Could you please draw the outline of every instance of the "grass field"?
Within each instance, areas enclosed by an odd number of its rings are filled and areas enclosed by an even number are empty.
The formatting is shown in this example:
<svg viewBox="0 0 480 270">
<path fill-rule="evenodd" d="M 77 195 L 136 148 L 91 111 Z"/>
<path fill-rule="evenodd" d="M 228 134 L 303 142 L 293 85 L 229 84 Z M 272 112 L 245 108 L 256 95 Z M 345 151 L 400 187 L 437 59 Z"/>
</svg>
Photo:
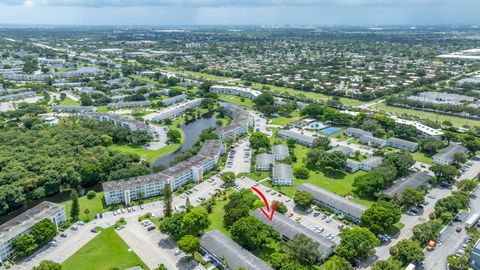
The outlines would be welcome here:
<svg viewBox="0 0 480 270">
<path fill-rule="evenodd" d="M 367 173 L 363 171 L 359 171 L 353 174 L 336 171 L 317 171 L 319 172 L 310 171 L 310 175 L 308 179 L 303 180 L 295 179 L 293 186 L 271 186 L 268 182 L 263 182 L 264 184 L 273 188 L 281 192 L 290 197 L 294 195 L 297 187 L 304 183 L 310 183 L 335 193 L 341 195 L 341 196 L 352 193 L 353 189 L 352 185 L 356 177 Z M 294 170 L 300 167 L 304 167 L 303 157 L 307 155 L 308 148 L 296 144 L 295 150 L 294 150 L 298 161 L 291 165 Z M 368 206 L 372 205 L 373 201 L 355 197 L 353 200 L 363 205 Z"/>
<path fill-rule="evenodd" d="M 219 95 L 219 99 L 223 101 L 233 103 L 239 105 L 247 106 L 250 107 L 254 106 L 254 105 L 253 101 L 247 98 L 244 98 L 243 102 L 241 99 L 243 98 L 237 96 L 229 95 Z"/>
<path fill-rule="evenodd" d="M 418 110 L 389 106 L 383 103 L 373 107 L 373 109 L 390 113 L 400 116 L 403 114 L 409 115 L 416 116 L 423 119 L 428 119 L 432 121 L 437 121 L 437 114 L 435 113 Z M 480 121 L 453 116 L 448 115 L 438 114 L 438 123 L 442 123 L 444 121 L 450 121 L 454 126 L 459 127 L 464 125 L 475 126 L 480 126 Z"/>
<path fill-rule="evenodd" d="M 80 106 L 80 102 L 75 101 L 72 99 L 68 97 L 64 97 L 66 98 L 62 101 L 61 101 L 59 105 L 72 106 Z"/>
<path fill-rule="evenodd" d="M 64 262 L 62 264 L 63 270 L 89 270 L 93 269 L 98 270 L 124 269 L 136 266 L 140 266 L 144 269 L 148 269 L 138 256 L 133 251 L 129 251 L 129 247 L 127 245 L 117 234 L 113 226 L 103 230 L 82 248 Z"/>
<path fill-rule="evenodd" d="M 223 223 L 224 211 L 223 207 L 227 204 L 228 200 L 223 201 L 221 200 L 217 200 L 216 204 L 213 208 L 213 210 L 209 217 L 211 221 L 211 224 L 207 230 L 208 231 L 216 229 L 220 230 L 228 236 L 231 237 L 231 233 L 229 231 L 224 228 Z"/>
<path fill-rule="evenodd" d="M 143 146 L 123 145 L 115 145 L 115 144 L 108 147 L 111 150 L 116 150 L 128 152 L 137 154 L 149 162 L 152 162 L 161 157 L 169 154 L 172 153 L 178 149 L 179 149 L 180 145 L 181 144 L 171 144 L 161 148 L 157 150 L 147 150 L 142 147 Z"/>
<path fill-rule="evenodd" d="M 273 117 L 270 124 L 275 125 L 285 125 L 289 124 L 294 121 L 298 119 L 298 118 L 277 117 Z"/>
<path fill-rule="evenodd" d="M 106 105 L 101 106 L 97 107 L 97 112 L 108 112 L 109 110 Z"/>
<path fill-rule="evenodd" d="M 429 157 L 423 153 L 420 152 L 420 151 L 416 151 L 418 152 L 412 153 L 414 160 L 425 164 L 432 165 L 432 159 L 433 158 Z"/>
<path fill-rule="evenodd" d="M 107 209 L 104 207 L 103 200 L 103 192 L 98 192 L 95 198 L 91 199 L 89 199 L 85 196 L 79 197 L 80 213 L 79 220 L 85 221 L 92 220 L 95 213 L 103 212 L 103 211 Z M 70 218 L 71 200 L 69 200 L 65 202 L 65 210 L 69 218 Z M 88 216 L 84 213 L 86 208 L 90 211 Z"/>
</svg>

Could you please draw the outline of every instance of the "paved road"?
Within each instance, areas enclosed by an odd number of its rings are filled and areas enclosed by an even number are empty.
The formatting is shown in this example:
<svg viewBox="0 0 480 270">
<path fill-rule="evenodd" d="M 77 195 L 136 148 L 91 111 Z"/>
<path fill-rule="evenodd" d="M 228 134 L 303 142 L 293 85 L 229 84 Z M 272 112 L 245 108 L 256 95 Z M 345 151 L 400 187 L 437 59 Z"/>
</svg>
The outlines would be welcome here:
<svg viewBox="0 0 480 270">
<path fill-rule="evenodd" d="M 245 139 L 241 142 L 240 142 L 238 146 L 233 149 L 235 149 L 235 153 L 233 155 L 233 159 L 231 159 L 231 154 L 229 153 L 226 168 L 225 166 L 225 171 L 229 172 L 227 171 L 234 172 L 236 176 L 240 173 L 250 173 L 251 149 L 249 148 L 250 144 L 248 140 L 249 139 Z M 247 158 L 245 156 L 246 152 L 250 153 Z M 232 162 L 232 164 L 228 164 L 230 162 Z"/>
<path fill-rule="evenodd" d="M 338 227 L 341 223 L 338 221 L 330 218 L 331 221 L 327 223 L 326 219 L 322 219 L 320 215 L 316 217 L 314 216 L 314 212 L 308 213 L 297 208 L 294 203 L 292 198 L 282 195 L 278 198 L 278 193 L 272 194 L 275 191 L 261 184 L 261 182 L 255 187 L 258 189 L 265 195 L 269 203 L 275 200 L 283 202 L 286 206 L 288 210 L 287 214 L 292 213 L 291 219 L 296 220 L 297 216 L 301 218 L 300 224 L 312 230 L 315 225 L 325 230 L 320 234 L 325 235 L 331 234 L 336 236 L 340 233 Z M 247 177 L 242 178 L 238 178 L 236 182 L 241 188 L 246 188 L 250 189 L 257 182 Z M 334 241 L 338 243 L 340 239 L 337 237 Z M 278 212 L 274 215 L 281 215 Z M 271 190 L 268 193 L 267 190 Z"/>
</svg>

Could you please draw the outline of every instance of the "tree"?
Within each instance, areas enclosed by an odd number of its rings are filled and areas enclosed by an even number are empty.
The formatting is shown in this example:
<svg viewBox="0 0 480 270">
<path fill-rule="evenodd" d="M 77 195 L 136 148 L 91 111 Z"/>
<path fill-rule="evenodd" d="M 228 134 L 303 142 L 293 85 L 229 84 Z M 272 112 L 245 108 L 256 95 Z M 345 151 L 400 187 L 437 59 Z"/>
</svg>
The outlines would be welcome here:
<svg viewBox="0 0 480 270">
<path fill-rule="evenodd" d="M 74 188 L 70 194 L 72 203 L 70 211 L 70 215 L 73 220 L 78 220 L 79 215 L 80 213 L 80 208 L 78 198 L 78 194 L 76 190 Z"/>
<path fill-rule="evenodd" d="M 476 188 L 477 184 L 478 183 L 474 180 L 466 179 L 457 183 L 457 187 L 460 191 L 464 191 L 468 192 L 472 191 Z"/>
<path fill-rule="evenodd" d="M 425 255 L 424 254 L 423 249 L 417 241 L 409 239 L 404 239 L 399 242 L 390 248 L 390 253 L 394 258 L 398 260 L 404 265 L 406 265 L 412 262 L 419 262 L 423 261 Z"/>
<path fill-rule="evenodd" d="M 454 165 L 459 166 L 467 161 L 467 156 L 462 152 L 455 152 L 453 158 L 453 164 L 456 164 Z"/>
<path fill-rule="evenodd" d="M 266 134 L 259 132 L 254 132 L 249 139 L 251 148 L 257 150 L 261 148 L 265 148 L 268 149 L 270 148 L 270 141 Z"/>
<path fill-rule="evenodd" d="M 185 234 L 198 235 L 204 230 L 208 228 L 209 227 L 211 222 L 210 221 L 208 217 L 208 214 L 206 210 L 200 208 L 197 208 L 193 209 L 184 215 L 180 225 L 182 230 Z"/>
<path fill-rule="evenodd" d="M 171 236 L 176 239 L 180 239 L 183 235 L 187 235 L 185 234 L 181 227 L 181 223 L 185 214 L 184 212 L 180 212 L 174 214 L 169 217 L 165 217 L 162 221 L 159 226 L 159 230 L 163 233 Z"/>
<path fill-rule="evenodd" d="M 350 262 L 345 259 L 342 257 L 335 255 L 334 255 L 324 263 L 325 269 L 344 270 L 351 270 L 352 268 Z"/>
<path fill-rule="evenodd" d="M 192 207 L 188 196 L 187 196 L 185 204 L 185 208 L 187 213 L 191 211 Z"/>
<path fill-rule="evenodd" d="M 430 137 L 423 139 L 420 143 L 420 150 L 425 153 L 429 155 L 433 155 L 437 153 L 439 148 L 440 148 L 443 146 L 443 142 L 439 140 Z"/>
<path fill-rule="evenodd" d="M 91 106 L 93 105 L 93 101 L 90 95 L 86 93 L 82 93 L 80 96 L 80 101 L 82 106 Z"/>
<path fill-rule="evenodd" d="M 406 176 L 406 175 L 410 174 L 410 168 L 415 164 L 415 160 L 413 158 L 411 154 L 405 151 L 401 151 L 403 152 L 396 152 L 388 154 L 385 159 L 385 163 L 389 163 L 396 167 L 397 173 L 397 178 L 400 177 Z"/>
<path fill-rule="evenodd" d="M 353 186 L 356 188 L 354 192 L 363 197 L 371 197 L 376 193 L 384 188 L 385 185 L 383 176 L 379 173 L 374 171 L 372 171 L 368 173 L 363 175 L 357 176 L 354 180 Z"/>
<path fill-rule="evenodd" d="M 450 183 L 454 183 L 456 179 L 456 177 L 460 175 L 459 171 L 453 166 L 445 165 L 435 164 L 430 167 L 430 170 L 434 173 L 435 177 L 435 182 L 433 183 L 437 184 L 444 181 Z"/>
<path fill-rule="evenodd" d="M 413 188 L 408 188 L 403 191 L 403 192 L 400 199 L 400 203 L 404 206 L 408 208 L 418 205 L 423 204 L 425 201 L 425 192 L 422 190 L 417 189 Z"/>
<path fill-rule="evenodd" d="M 90 211 L 87 207 L 84 211 L 84 213 L 87 217 L 87 220 L 89 220 L 89 217 Z"/>
<path fill-rule="evenodd" d="M 266 225 L 254 217 L 250 216 L 243 218 L 239 220 L 232 226 L 231 231 L 232 236 L 233 240 L 240 244 L 242 246 L 249 250 L 259 250 L 265 245 L 275 239 L 276 240 L 280 239 L 280 236 L 271 227 Z"/>
<path fill-rule="evenodd" d="M 54 261 L 46 260 L 42 260 L 39 265 L 35 267 L 33 267 L 33 270 L 62 270 L 62 266 L 58 263 L 52 262 Z"/>
<path fill-rule="evenodd" d="M 154 270 L 168 270 L 166 266 L 164 264 L 160 264 L 162 265 L 158 265 L 160 266 Z"/>
<path fill-rule="evenodd" d="M 341 239 L 340 243 L 336 249 L 336 254 L 344 258 L 349 261 L 353 261 L 354 259 L 367 257 L 370 254 L 374 252 L 374 247 L 380 244 L 380 242 L 374 234 L 365 228 L 357 228 L 353 229 L 348 229 L 341 231 L 340 235 Z"/>
<path fill-rule="evenodd" d="M 334 170 L 344 170 L 346 166 L 346 162 L 347 158 L 343 153 L 336 151 L 329 153 L 326 154 L 325 160 L 323 160 L 323 166 Z"/>
<path fill-rule="evenodd" d="M 403 124 L 398 124 L 394 129 L 394 134 L 398 137 L 403 139 L 407 139 L 415 138 L 417 135 L 418 131 L 414 126 Z"/>
<path fill-rule="evenodd" d="M 313 142 L 313 147 L 315 147 L 315 148 L 328 146 L 330 143 L 330 139 L 328 137 L 324 136 L 320 136 L 320 137 L 315 138 Z"/>
<path fill-rule="evenodd" d="M 294 236 L 293 238 L 288 241 L 286 245 L 289 251 L 290 256 L 297 259 L 305 264 L 313 264 L 317 262 L 321 258 L 322 254 L 318 250 L 319 244 L 310 238 L 303 234 L 299 233 Z"/>
<path fill-rule="evenodd" d="M 387 260 L 380 260 L 375 263 L 372 269 L 373 270 L 402 270 L 404 269 L 402 265 L 402 263 L 397 260 L 390 258 Z"/>
<path fill-rule="evenodd" d="M 166 183 L 163 189 L 163 193 L 164 197 L 163 200 L 164 206 L 163 204 L 164 209 L 163 210 L 165 217 L 170 217 L 172 214 L 172 192 L 171 187 L 169 183 Z"/>
<path fill-rule="evenodd" d="M 324 108 L 325 109 L 322 105 L 313 103 L 315 104 L 311 104 L 307 105 L 303 110 L 302 108 L 301 114 L 302 116 L 306 116 L 309 118 L 320 119 L 324 112 Z"/>
<path fill-rule="evenodd" d="M 274 97 L 269 93 L 265 92 L 261 94 L 254 99 L 254 102 L 257 107 L 260 107 L 268 105 L 273 105 L 275 100 L 274 101 Z"/>
<path fill-rule="evenodd" d="M 288 211 L 287 207 L 283 202 L 279 201 L 278 202 L 277 206 L 276 211 L 282 214 L 284 214 Z M 273 200 L 270 205 L 273 206 L 278 201 Z"/>
<path fill-rule="evenodd" d="M 414 238 L 424 245 L 428 244 L 431 240 L 437 241 L 441 231 L 443 227 L 443 224 L 438 220 L 431 220 L 424 223 L 421 223 L 414 226 L 412 230 L 413 232 Z"/>
<path fill-rule="evenodd" d="M 89 198 L 90 200 L 96 197 L 96 192 L 93 190 L 89 190 L 91 191 L 88 191 L 86 195 L 88 200 Z"/>
<path fill-rule="evenodd" d="M 178 130 L 174 129 L 169 129 L 167 133 L 167 136 L 170 142 L 173 143 L 179 143 L 181 139 L 182 135 L 181 134 Z"/>
<path fill-rule="evenodd" d="M 296 169 L 294 173 L 295 177 L 295 178 L 300 179 L 308 179 L 310 173 L 308 169 L 304 167 L 299 167 L 301 168 Z"/>
<path fill-rule="evenodd" d="M 17 256 L 23 257 L 28 256 L 28 255 L 33 253 L 38 247 L 38 245 L 35 240 L 32 234 L 27 233 L 13 240 L 12 245 L 12 247 L 15 252 Z"/>
<path fill-rule="evenodd" d="M 288 148 L 295 148 L 296 141 L 297 140 L 293 138 L 289 138 L 286 140 Z"/>
<path fill-rule="evenodd" d="M 180 249 L 186 253 L 192 256 L 197 252 L 200 250 L 200 242 L 198 238 L 192 235 L 186 235 L 182 237 L 177 243 Z"/>
<path fill-rule="evenodd" d="M 309 192 L 305 191 L 297 191 L 294 196 L 294 202 L 300 209 L 304 210 L 308 209 L 311 205 L 314 199 L 314 198 Z"/>
<path fill-rule="evenodd" d="M 232 172 L 224 172 L 221 177 L 221 179 L 225 184 L 228 187 L 232 186 L 235 182 L 236 178 L 235 174 Z"/>
<path fill-rule="evenodd" d="M 249 216 L 249 213 L 250 209 L 247 205 L 243 204 L 239 204 L 235 207 L 232 207 L 225 210 L 225 212 L 223 220 L 224 226 L 228 228 L 241 218 Z"/>
<path fill-rule="evenodd" d="M 372 232 L 376 234 L 380 233 L 384 233 L 396 223 L 400 220 L 401 216 L 401 210 L 391 202 L 381 201 L 376 202 L 362 214 L 361 218 L 361 222 L 364 227 L 369 228 Z"/>
</svg>

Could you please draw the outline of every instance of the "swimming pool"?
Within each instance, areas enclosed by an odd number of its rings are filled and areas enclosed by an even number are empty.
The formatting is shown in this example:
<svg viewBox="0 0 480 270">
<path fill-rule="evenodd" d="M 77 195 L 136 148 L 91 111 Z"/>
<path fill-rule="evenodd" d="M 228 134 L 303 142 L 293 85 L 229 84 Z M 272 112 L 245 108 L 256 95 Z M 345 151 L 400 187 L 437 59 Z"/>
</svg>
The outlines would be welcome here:
<svg viewBox="0 0 480 270">
<path fill-rule="evenodd" d="M 336 133 L 342 130 L 342 128 L 338 127 L 329 127 L 320 131 L 322 134 L 329 135 Z"/>
</svg>

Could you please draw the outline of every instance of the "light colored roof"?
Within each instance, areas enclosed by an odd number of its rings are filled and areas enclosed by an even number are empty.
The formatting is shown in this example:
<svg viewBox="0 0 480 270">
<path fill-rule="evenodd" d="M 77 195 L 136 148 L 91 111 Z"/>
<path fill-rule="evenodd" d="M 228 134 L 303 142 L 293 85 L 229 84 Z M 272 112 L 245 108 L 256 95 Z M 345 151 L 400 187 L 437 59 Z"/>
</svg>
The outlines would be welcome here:
<svg viewBox="0 0 480 270">
<path fill-rule="evenodd" d="M 297 139 L 298 141 L 307 142 L 307 143 L 312 144 L 314 143 L 315 137 L 314 137 L 289 130 L 281 130 L 277 133 L 280 135 L 282 135 L 286 137 Z"/>
<path fill-rule="evenodd" d="M 360 219 L 362 214 L 367 208 L 364 206 L 349 200 L 336 194 L 321 188 L 308 183 L 303 184 L 297 188 L 297 191 L 306 191 L 313 195 L 315 199 L 321 202 L 325 203 L 338 210 L 349 214 L 354 217 Z"/>
<path fill-rule="evenodd" d="M 250 214 L 264 223 L 272 227 L 272 228 L 283 236 L 285 236 L 289 239 L 293 239 L 295 235 L 299 234 L 303 234 L 319 244 L 318 249 L 323 255 L 329 255 L 329 253 L 335 244 L 331 241 L 316 233 L 311 230 L 280 213 L 275 213 L 272 221 L 268 220 L 264 214 L 258 209 L 257 209 Z"/>
<path fill-rule="evenodd" d="M 266 165 L 270 165 L 274 163 L 275 162 L 274 157 L 273 155 L 266 153 L 261 154 L 257 155 L 256 160 L 256 165 L 259 166 Z"/>
<path fill-rule="evenodd" d="M 402 192 L 408 188 L 418 188 L 420 187 L 430 180 L 431 177 L 427 174 L 422 172 L 416 172 L 411 174 L 406 177 L 396 180 L 392 186 L 384 191 L 384 193 L 388 195 L 401 194 Z"/>
<path fill-rule="evenodd" d="M 275 164 L 273 167 L 272 172 L 273 170 L 273 179 L 293 179 L 293 172 L 291 166 L 286 164 Z"/>
<path fill-rule="evenodd" d="M 464 147 L 457 143 L 449 143 L 451 144 L 440 152 L 436 154 L 431 158 L 434 159 L 440 159 L 449 161 L 453 161 L 454 155 L 455 153 L 460 152 L 465 153 L 469 151 Z"/>
<path fill-rule="evenodd" d="M 208 232 L 207 232 L 202 236 L 200 241 L 202 247 L 219 259 L 224 258 L 228 263 L 230 269 L 237 269 L 242 267 L 248 270 L 274 270 L 270 266 L 242 247 L 230 238 L 218 230 L 213 230 Z"/>
<path fill-rule="evenodd" d="M 274 156 L 280 155 L 283 156 L 288 156 L 289 154 L 289 150 L 287 146 L 283 145 L 275 145 L 273 146 L 272 147 L 272 152 Z"/>
<path fill-rule="evenodd" d="M 386 142 L 386 141 L 380 138 L 378 138 L 371 136 L 365 135 L 361 135 L 359 139 L 361 143 L 368 143 L 372 142 L 376 144 L 385 144 Z"/>
<path fill-rule="evenodd" d="M 418 144 L 414 142 L 409 141 L 397 138 L 392 137 L 392 138 L 387 139 L 387 143 L 389 143 L 389 142 L 397 144 L 402 145 L 409 148 L 417 148 L 418 146 Z"/>
<path fill-rule="evenodd" d="M 373 156 L 366 159 L 361 162 L 362 164 L 367 165 L 371 167 L 374 167 L 380 165 L 382 162 L 382 157 L 374 156 Z"/>
<path fill-rule="evenodd" d="M 372 136 L 372 133 L 367 131 L 365 131 L 361 129 L 355 128 L 351 128 L 351 127 L 346 129 L 346 132 L 356 133 L 357 134 L 363 135 Z"/>
<path fill-rule="evenodd" d="M 63 205 L 45 201 L 19 215 L 0 225 L 0 243 L 5 242 L 13 238 L 27 230 L 40 221 L 51 216 L 60 209 L 64 208 Z"/>
<path fill-rule="evenodd" d="M 331 149 L 326 152 L 330 153 L 335 152 L 340 152 L 346 156 L 350 156 L 351 154 L 354 150 L 351 148 L 347 146 L 338 146 L 336 147 Z"/>
</svg>

